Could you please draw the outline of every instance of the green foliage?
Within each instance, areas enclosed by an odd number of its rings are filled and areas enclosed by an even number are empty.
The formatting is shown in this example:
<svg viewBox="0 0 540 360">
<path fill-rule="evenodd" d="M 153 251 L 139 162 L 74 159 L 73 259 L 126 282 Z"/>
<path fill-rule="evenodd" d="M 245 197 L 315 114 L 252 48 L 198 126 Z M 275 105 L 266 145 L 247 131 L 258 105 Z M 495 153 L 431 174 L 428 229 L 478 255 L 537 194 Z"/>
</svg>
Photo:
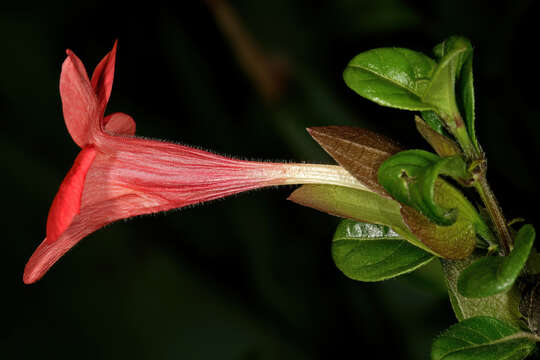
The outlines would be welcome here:
<svg viewBox="0 0 540 360">
<path fill-rule="evenodd" d="M 477 243 L 476 235 L 478 226 L 475 226 L 479 219 L 473 207 L 459 190 L 439 178 L 435 183 L 434 198 L 435 202 L 443 207 L 454 208 L 458 209 L 456 222 L 449 226 L 440 226 L 435 224 L 426 217 L 411 207 L 403 205 L 401 211 L 402 216 L 405 223 L 414 235 L 418 237 L 426 246 L 442 257 L 452 259 L 462 259 L 470 255 L 473 251 Z"/>
<path fill-rule="evenodd" d="M 458 84 L 457 84 L 460 97 L 458 97 L 458 103 L 464 115 L 467 126 L 468 133 L 473 143 L 477 150 L 481 150 L 476 137 L 475 122 L 475 103 L 473 79 L 473 60 L 472 51 L 470 51 L 468 56 L 463 65 L 458 80 Z"/>
<path fill-rule="evenodd" d="M 526 264 L 535 238 L 535 229 L 530 225 L 524 225 L 519 231 L 516 237 L 515 246 L 509 255 L 504 257 L 498 256 L 490 256 L 481 258 L 472 264 L 462 272 L 458 280 L 458 291 L 466 297 L 477 298 L 485 297 L 506 291 L 510 289 Z"/>
<path fill-rule="evenodd" d="M 460 180 L 468 177 L 466 165 L 462 157 L 458 155 L 450 157 L 442 158 L 432 153 L 421 150 L 407 150 L 392 156 L 381 165 L 378 172 L 378 178 L 381 185 L 398 201 L 414 208 L 438 225 L 447 226 L 453 224 L 457 218 L 457 208 L 443 208 L 434 202 L 434 189 L 435 181 L 440 174 L 449 175 Z"/>
<path fill-rule="evenodd" d="M 522 326 L 521 315 L 518 310 L 521 298 L 520 292 L 517 286 L 512 287 L 509 291 L 482 298 L 469 298 L 460 294 L 457 288 L 457 283 L 459 276 L 463 270 L 480 258 L 479 251 L 476 251 L 470 256 L 462 260 L 451 260 L 441 259 L 441 262 L 451 304 L 458 321 L 462 321 L 471 317 L 484 316 L 494 317 L 507 323 L 517 327 Z"/>
<path fill-rule="evenodd" d="M 495 360 L 499 359 L 512 360 L 518 360 L 523 359 L 529 355 L 535 348 L 535 344 L 530 334 L 519 330 L 499 320 L 489 317 L 475 317 L 463 321 L 452 326 L 437 338 L 433 344 L 431 355 L 431 360 Z"/>
<path fill-rule="evenodd" d="M 472 158 L 480 158 L 480 148 L 476 139 L 474 124 L 475 114 L 472 60 L 473 51 L 470 42 L 463 37 L 452 36 L 433 48 L 436 61 L 425 55 L 408 49 L 398 48 L 382 48 L 369 50 L 358 55 L 351 60 L 344 73 L 344 79 L 347 85 L 360 95 L 381 105 L 407 110 L 421 111 L 426 123 L 442 135 L 445 127 L 455 137 L 463 148 L 466 155 Z M 467 125 L 465 130 L 460 109 L 464 112 Z M 459 93 L 456 99 L 456 87 Z"/>
<path fill-rule="evenodd" d="M 444 134 L 444 124 L 442 120 L 437 114 L 436 112 L 432 111 L 423 111 L 422 110 L 421 115 L 424 120 L 433 130 L 442 135 Z"/>
<path fill-rule="evenodd" d="M 439 132 L 434 129 L 432 125 L 429 125 L 425 122 L 419 116 L 415 116 L 415 123 L 418 131 L 437 153 L 439 156 L 444 157 L 456 155 L 461 154 L 461 150 L 458 144 L 448 137 Z"/>
<path fill-rule="evenodd" d="M 351 60 L 344 72 L 344 79 L 348 86 L 360 95 L 381 105 L 408 110 L 435 110 L 432 105 L 426 103 L 422 100 L 436 67 L 435 61 L 422 53 L 402 48 L 381 48 L 367 51 L 360 54 Z"/>
<path fill-rule="evenodd" d="M 368 282 L 386 280 L 413 271 L 431 261 L 434 256 L 410 244 L 387 226 L 362 223 L 346 219 L 342 221 L 335 232 L 332 244 L 332 255 L 337 267 L 348 277 L 355 280 Z"/>
<path fill-rule="evenodd" d="M 434 252 L 424 245 L 416 236 L 412 234 L 404 223 L 400 211 L 401 205 L 393 200 L 371 192 L 331 185 L 324 185 L 308 184 L 300 187 L 291 194 L 288 199 L 298 204 L 316 209 L 333 215 L 351 219 L 362 222 L 389 226 L 403 238 L 414 245 L 432 253 Z"/>
<path fill-rule="evenodd" d="M 443 118 L 447 125 L 451 128 L 455 125 L 455 118 L 460 116 L 456 101 L 455 92 L 455 87 L 456 81 L 460 74 L 465 60 L 471 56 L 472 52 L 472 47 L 469 41 L 460 37 L 451 37 L 437 45 L 433 51 L 438 59 L 438 65 L 432 76 L 430 83 L 422 100 L 437 107 L 438 114 Z"/>
</svg>

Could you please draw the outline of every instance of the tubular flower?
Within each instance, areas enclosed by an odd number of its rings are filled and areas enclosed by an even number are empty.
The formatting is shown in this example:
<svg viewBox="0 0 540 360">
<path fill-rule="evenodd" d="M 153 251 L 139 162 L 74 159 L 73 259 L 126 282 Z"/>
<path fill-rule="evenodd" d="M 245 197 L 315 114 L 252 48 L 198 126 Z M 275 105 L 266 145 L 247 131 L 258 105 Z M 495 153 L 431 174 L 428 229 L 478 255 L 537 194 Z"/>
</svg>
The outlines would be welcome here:
<svg viewBox="0 0 540 360">
<path fill-rule="evenodd" d="M 89 79 L 84 66 L 78 57 L 69 49 L 61 70 L 60 89 L 65 123 L 72 138 L 81 150 L 60 186 L 49 211 L 46 227 L 46 237 L 30 258 L 25 268 L 23 281 L 28 284 L 38 281 L 59 258 L 86 236 L 109 223 L 138 215 L 153 213 L 198 203 L 261 187 L 292 184 L 315 183 L 333 184 L 367 190 L 365 186 L 340 167 L 327 165 L 256 162 L 232 159 L 187 146 L 135 137 L 135 121 L 128 115 L 119 112 L 104 117 L 105 108 L 109 99 L 113 81 L 116 51 L 116 42 L 113 49 L 102 59 Z"/>
</svg>

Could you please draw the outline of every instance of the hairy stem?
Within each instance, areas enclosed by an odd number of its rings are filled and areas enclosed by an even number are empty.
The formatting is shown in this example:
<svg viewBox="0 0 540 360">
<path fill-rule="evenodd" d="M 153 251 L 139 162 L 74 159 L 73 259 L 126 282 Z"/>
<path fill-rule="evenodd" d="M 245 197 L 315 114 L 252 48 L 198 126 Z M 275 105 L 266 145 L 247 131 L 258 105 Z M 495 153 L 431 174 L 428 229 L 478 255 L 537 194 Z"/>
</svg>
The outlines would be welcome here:
<svg viewBox="0 0 540 360">
<path fill-rule="evenodd" d="M 507 255 L 510 251 L 512 243 L 512 239 L 509 232 L 505 218 L 493 192 L 490 187 L 484 174 L 483 176 L 480 176 L 475 184 L 475 187 L 479 194 L 489 214 L 491 220 L 494 226 L 504 255 Z"/>
</svg>

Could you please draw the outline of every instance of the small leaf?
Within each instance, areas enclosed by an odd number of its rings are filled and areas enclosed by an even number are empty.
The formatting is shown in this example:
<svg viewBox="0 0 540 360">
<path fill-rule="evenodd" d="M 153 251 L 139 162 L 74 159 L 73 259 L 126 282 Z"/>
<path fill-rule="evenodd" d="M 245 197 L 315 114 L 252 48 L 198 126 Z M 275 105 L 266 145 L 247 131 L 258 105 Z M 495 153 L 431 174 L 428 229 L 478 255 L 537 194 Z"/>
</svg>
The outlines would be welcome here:
<svg viewBox="0 0 540 360">
<path fill-rule="evenodd" d="M 380 48 L 363 52 L 351 60 L 344 72 L 344 79 L 347 85 L 360 95 L 381 105 L 408 110 L 434 110 L 433 106 L 425 103 L 422 99 L 437 64 L 432 59 L 421 53 L 407 49 L 399 48 Z"/>
<path fill-rule="evenodd" d="M 439 336 L 433 343 L 431 355 L 431 360 L 518 360 L 523 359 L 529 355 L 535 348 L 534 337 L 529 333 L 523 332 L 495 318 L 481 316 L 468 319 L 452 326 Z"/>
<path fill-rule="evenodd" d="M 443 157 L 447 157 L 459 154 L 461 154 L 461 150 L 459 146 L 454 141 L 438 132 L 434 130 L 423 121 L 419 116 L 415 116 L 415 121 L 417 129 L 423 137 L 432 147 L 436 151 L 439 156 Z"/>
<path fill-rule="evenodd" d="M 478 298 L 490 296 L 499 293 L 507 291 L 511 288 L 527 262 L 535 237 L 535 230 L 531 225 L 527 224 L 522 227 L 516 236 L 515 244 L 514 248 L 509 255 L 504 257 L 498 256 L 488 256 L 480 259 L 472 264 L 460 274 L 457 285 L 458 291 L 464 296 L 472 298 Z"/>
<path fill-rule="evenodd" d="M 401 205 L 395 201 L 371 192 L 331 185 L 322 185 L 308 184 L 300 187 L 291 194 L 288 199 L 303 206 L 310 207 L 332 215 L 351 219 L 362 222 L 389 226 L 401 236 L 414 245 L 432 253 L 434 252 L 428 248 L 409 231 L 402 219 L 400 212 Z"/>
<path fill-rule="evenodd" d="M 339 225 L 334 236 L 332 244 L 332 253 L 335 264 L 349 278 L 360 281 L 380 281 L 411 272 L 431 261 L 434 256 L 409 243 L 387 226 L 362 223 L 347 219 L 342 221 Z"/>
<path fill-rule="evenodd" d="M 352 175 L 365 185 L 371 190 L 381 195 L 388 196 L 377 180 L 377 171 L 382 162 L 392 155 L 402 150 L 389 139 L 379 134 L 364 129 L 345 126 L 327 126 L 325 127 L 316 127 L 307 129 L 310 134 L 328 154 L 332 156 L 336 161 Z"/>
<path fill-rule="evenodd" d="M 442 135 L 444 135 L 444 124 L 437 114 L 433 111 L 421 111 L 421 116 L 429 127 L 433 130 Z"/>
<path fill-rule="evenodd" d="M 459 276 L 464 269 L 481 257 L 475 252 L 470 256 L 463 260 L 449 260 L 441 259 L 441 262 L 446 281 L 448 292 L 452 307 L 459 321 L 478 316 L 486 316 L 495 317 L 512 325 L 518 327 L 522 326 L 521 315 L 518 310 L 521 297 L 519 289 L 515 286 L 509 291 L 484 298 L 468 298 L 461 295 L 457 289 L 457 283 Z"/>
<path fill-rule="evenodd" d="M 394 155 L 383 162 L 379 168 L 378 175 L 379 182 L 392 197 L 402 203 L 410 206 L 417 210 L 434 222 L 439 225 L 447 226 L 452 224 L 457 220 L 456 208 L 444 208 L 435 203 L 433 198 L 435 181 L 441 174 L 448 175 L 460 179 L 468 178 L 468 174 L 466 164 L 462 157 L 458 155 L 444 158 L 423 150 L 407 150 Z"/>
<path fill-rule="evenodd" d="M 455 92 L 455 85 L 465 60 L 469 57 L 472 51 L 472 47 L 469 41 L 465 38 L 453 36 L 438 45 L 434 50 L 437 57 L 440 59 L 434 71 L 430 82 L 422 99 L 422 102 L 432 105 L 450 128 L 456 127 L 455 118 L 460 116 L 456 101 Z"/>
<path fill-rule="evenodd" d="M 473 58 L 471 49 L 464 63 L 458 78 L 458 84 L 459 103 L 463 111 L 467 127 L 468 133 L 476 149 L 481 150 L 476 137 L 475 124 L 475 103 L 473 79 L 473 73 L 472 62 Z"/>
</svg>

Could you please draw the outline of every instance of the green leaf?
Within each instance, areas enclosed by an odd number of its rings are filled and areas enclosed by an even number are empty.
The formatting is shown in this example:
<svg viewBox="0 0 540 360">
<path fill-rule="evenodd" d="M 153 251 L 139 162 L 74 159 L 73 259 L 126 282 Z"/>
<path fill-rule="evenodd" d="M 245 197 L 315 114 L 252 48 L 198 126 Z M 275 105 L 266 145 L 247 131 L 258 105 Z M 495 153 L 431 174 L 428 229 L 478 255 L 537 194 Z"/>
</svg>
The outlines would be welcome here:
<svg viewBox="0 0 540 360">
<path fill-rule="evenodd" d="M 438 225 L 449 226 L 457 220 L 456 208 L 443 208 L 434 202 L 434 189 L 435 181 L 440 174 L 448 175 L 460 179 L 468 178 L 467 166 L 462 157 L 458 155 L 444 158 L 423 150 L 407 150 L 394 155 L 383 162 L 379 168 L 378 175 L 379 182 L 391 196 L 400 202 L 412 207 L 420 212 Z"/>
<path fill-rule="evenodd" d="M 326 126 L 324 127 L 315 127 L 307 129 L 310 135 L 319 143 L 321 147 L 352 175 L 371 190 L 383 196 L 388 196 L 384 189 L 378 182 L 377 175 L 377 171 L 382 162 L 394 154 L 401 150 L 394 142 L 382 135 L 360 128 L 345 126 Z"/>
<path fill-rule="evenodd" d="M 441 133 L 436 131 L 419 117 L 420 116 L 415 116 L 415 121 L 417 129 L 423 137 L 432 147 L 436 151 L 439 156 L 443 157 L 447 157 L 455 155 L 461 154 L 461 150 L 457 144 L 452 140 L 446 136 Z"/>
<path fill-rule="evenodd" d="M 455 95 L 455 85 L 465 60 L 469 57 L 472 52 L 472 47 L 469 41 L 462 37 L 453 36 L 443 42 L 435 47 L 434 52 L 439 59 L 439 61 L 434 71 L 430 82 L 421 100 L 425 103 L 429 104 L 435 107 L 436 111 L 451 129 L 456 127 L 456 117 L 460 117 Z"/>
<path fill-rule="evenodd" d="M 509 255 L 504 257 L 498 256 L 488 256 L 480 259 L 472 264 L 462 272 L 458 279 L 457 287 L 459 292 L 464 296 L 472 298 L 478 298 L 490 296 L 499 293 L 507 291 L 511 288 L 527 262 L 535 237 L 535 231 L 532 225 L 527 224 L 522 227 L 517 234 L 514 248 Z"/>
<path fill-rule="evenodd" d="M 442 135 L 444 135 L 444 124 L 437 114 L 433 111 L 421 111 L 421 116 L 423 119 L 433 130 Z"/>
<path fill-rule="evenodd" d="M 518 327 L 522 326 L 521 318 L 522 316 L 519 312 L 519 306 L 521 298 L 521 293 L 517 286 L 512 287 L 508 292 L 498 294 L 484 298 L 469 298 L 465 297 L 458 292 L 457 283 L 459 276 L 464 269 L 481 257 L 475 252 L 470 256 L 463 260 L 451 260 L 441 259 L 445 279 L 451 304 L 457 319 L 460 321 L 473 317 L 480 316 L 486 316 L 495 317 L 512 325 Z"/>
<path fill-rule="evenodd" d="M 432 347 L 431 360 L 518 360 L 523 359 L 529 355 L 535 348 L 534 336 L 529 333 L 523 332 L 497 319 L 489 317 L 475 317 L 463 321 L 450 327 L 435 340 Z"/>
<path fill-rule="evenodd" d="M 402 48 L 380 48 L 367 51 L 358 55 L 351 60 L 344 72 L 344 79 L 347 85 L 360 95 L 381 105 L 396 108 L 410 110 L 434 110 L 433 106 L 426 103 L 422 100 L 436 66 L 435 61 L 422 53 Z"/>
<path fill-rule="evenodd" d="M 474 208 L 461 192 L 443 180 L 439 179 L 435 182 L 434 195 L 434 201 L 444 207 L 451 207 L 457 209 L 457 219 L 451 226 L 441 226 L 437 225 L 411 207 L 403 205 L 401 211 L 403 220 L 410 230 L 420 241 L 437 254 L 445 258 L 452 259 L 462 259 L 468 257 L 473 251 L 477 243 L 476 232 L 477 234 L 477 228 L 481 227 L 482 221 Z"/>
<path fill-rule="evenodd" d="M 460 73 L 458 79 L 459 103 L 463 111 L 467 127 L 468 133 L 476 149 L 481 150 L 476 137 L 475 124 L 475 101 L 473 79 L 473 73 L 472 62 L 473 58 L 471 49 L 463 65 Z"/>
<path fill-rule="evenodd" d="M 410 244 L 387 226 L 362 223 L 346 219 L 340 223 L 333 238 L 332 247 L 332 254 L 335 264 L 345 275 L 354 280 L 370 282 L 388 279 L 411 272 L 431 261 L 434 256 L 417 247 Z"/>
<path fill-rule="evenodd" d="M 393 200 L 371 192 L 331 185 L 306 184 L 300 187 L 291 194 L 288 199 L 303 206 L 310 207 L 332 215 L 351 219 L 362 222 L 389 226 L 397 233 L 412 244 L 429 252 L 434 253 L 430 249 L 419 240 L 416 236 L 412 234 L 404 223 L 400 211 L 401 205 Z"/>
</svg>

